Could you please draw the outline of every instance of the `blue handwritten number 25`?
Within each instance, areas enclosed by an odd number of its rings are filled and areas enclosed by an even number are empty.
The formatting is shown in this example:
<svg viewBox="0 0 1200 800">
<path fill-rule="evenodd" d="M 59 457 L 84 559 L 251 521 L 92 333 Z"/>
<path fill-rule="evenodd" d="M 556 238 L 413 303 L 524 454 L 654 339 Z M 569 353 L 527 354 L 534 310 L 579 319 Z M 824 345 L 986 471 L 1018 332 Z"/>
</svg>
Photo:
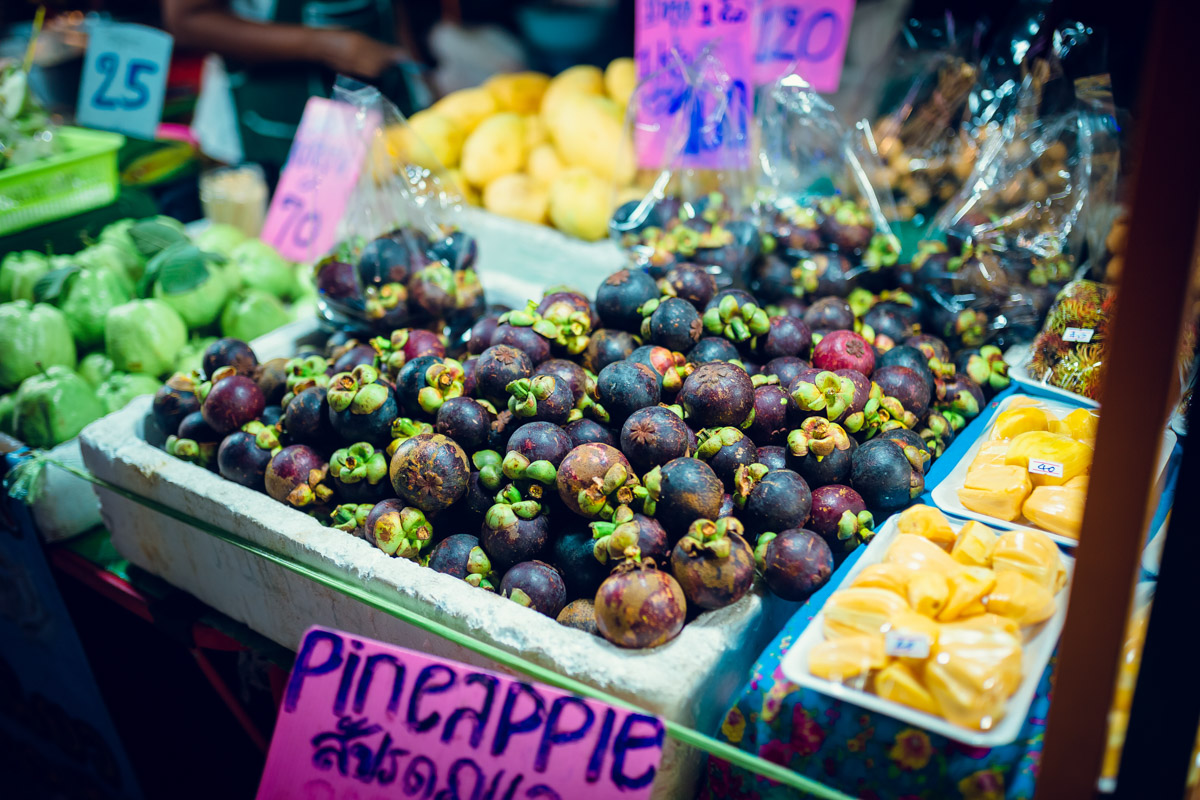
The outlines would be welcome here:
<svg viewBox="0 0 1200 800">
<path fill-rule="evenodd" d="M 125 86 L 135 96 L 116 98 L 108 95 L 119 69 L 119 59 L 116 53 L 107 52 L 100 55 L 96 61 L 97 68 L 103 75 L 102 82 L 91 98 L 92 105 L 99 109 L 118 109 L 133 110 L 145 106 L 150 97 L 150 92 L 141 80 L 142 74 L 151 75 L 158 71 L 159 65 L 155 62 L 134 58 L 128 62 L 125 77 Z"/>
</svg>

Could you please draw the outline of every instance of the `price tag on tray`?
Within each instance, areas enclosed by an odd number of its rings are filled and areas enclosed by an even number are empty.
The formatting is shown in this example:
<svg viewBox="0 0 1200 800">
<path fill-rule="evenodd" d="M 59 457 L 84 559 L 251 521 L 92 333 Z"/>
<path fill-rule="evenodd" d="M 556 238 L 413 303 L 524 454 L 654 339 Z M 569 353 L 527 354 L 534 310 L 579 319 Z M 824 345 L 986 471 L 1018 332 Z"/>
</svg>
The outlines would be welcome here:
<svg viewBox="0 0 1200 800">
<path fill-rule="evenodd" d="M 754 78 L 757 85 L 769 84 L 788 74 L 797 73 L 818 92 L 833 92 L 838 89 L 855 5 L 854 0 L 760 0 L 754 45 Z"/>
<path fill-rule="evenodd" d="M 313 627 L 304 636 L 286 689 L 257 796 L 258 800 L 401 797 L 446 798 L 637 800 L 648 798 L 659 766 L 665 730 L 659 718 L 622 710 L 541 685 L 327 628 Z"/>
<path fill-rule="evenodd" d="M 311 261 L 322 256 L 333 247 L 342 215 L 358 180 L 370 132 L 378 125 L 377 119 L 361 124 L 356 118 L 356 109 L 350 105 L 314 96 L 307 103 L 259 237 L 286 258 L 295 261 Z"/>
<path fill-rule="evenodd" d="M 639 167 L 650 169 L 666 167 L 709 169 L 748 167 L 748 127 L 753 105 L 753 61 L 751 49 L 755 22 L 755 0 L 636 0 L 635 49 L 639 83 L 652 79 L 636 96 L 640 99 L 635 143 Z M 707 91 L 717 84 L 704 77 L 697 93 L 685 75 L 705 53 L 715 56 L 728 79 L 722 81 L 723 91 Z M 729 119 L 731 130 L 714 130 L 710 122 L 715 115 Z M 670 163 L 678 150 L 682 151 L 677 163 Z"/>
<path fill-rule="evenodd" d="M 138 138 L 150 140 L 154 138 L 161 117 L 173 45 L 173 38 L 163 31 L 140 24 L 104 23 L 95 26 L 90 33 L 80 84 L 76 120 L 81 126 L 118 132 Z"/>
</svg>

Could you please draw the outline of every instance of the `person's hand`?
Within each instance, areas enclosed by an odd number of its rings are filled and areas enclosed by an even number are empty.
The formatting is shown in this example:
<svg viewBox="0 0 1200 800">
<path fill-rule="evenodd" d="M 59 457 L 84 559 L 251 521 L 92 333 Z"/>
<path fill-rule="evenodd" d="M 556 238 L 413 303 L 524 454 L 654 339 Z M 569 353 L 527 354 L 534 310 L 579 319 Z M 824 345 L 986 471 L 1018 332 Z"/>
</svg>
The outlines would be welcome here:
<svg viewBox="0 0 1200 800">
<path fill-rule="evenodd" d="M 344 30 L 324 30 L 318 32 L 321 43 L 321 59 L 324 64 L 336 72 L 364 79 L 375 79 L 393 64 L 404 59 L 407 55 L 402 48 L 384 43 L 356 31 Z"/>
</svg>

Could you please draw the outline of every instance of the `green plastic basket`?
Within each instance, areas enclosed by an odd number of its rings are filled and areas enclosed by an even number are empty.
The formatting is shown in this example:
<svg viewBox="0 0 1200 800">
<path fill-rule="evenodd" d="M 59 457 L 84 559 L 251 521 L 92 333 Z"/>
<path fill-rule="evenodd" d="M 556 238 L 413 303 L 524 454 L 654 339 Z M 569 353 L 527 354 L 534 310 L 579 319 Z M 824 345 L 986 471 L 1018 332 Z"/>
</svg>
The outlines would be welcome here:
<svg viewBox="0 0 1200 800">
<path fill-rule="evenodd" d="M 42 223 L 59 219 L 109 204 L 116 198 L 118 191 L 117 153 L 125 138 L 118 134 L 71 127 L 59 127 L 56 133 L 65 145 L 65 151 L 55 156 L 17 167 L 0 170 L 0 235 L 18 232 Z"/>
</svg>

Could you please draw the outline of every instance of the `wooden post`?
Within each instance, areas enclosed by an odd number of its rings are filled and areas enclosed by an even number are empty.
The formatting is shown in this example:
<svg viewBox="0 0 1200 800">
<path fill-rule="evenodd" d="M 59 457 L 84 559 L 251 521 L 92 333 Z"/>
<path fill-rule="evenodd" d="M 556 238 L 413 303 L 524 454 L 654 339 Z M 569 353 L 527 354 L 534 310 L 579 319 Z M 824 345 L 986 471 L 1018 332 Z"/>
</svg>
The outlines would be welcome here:
<svg viewBox="0 0 1200 800">
<path fill-rule="evenodd" d="M 1144 536 L 1156 495 L 1156 463 L 1168 400 L 1177 381 L 1175 357 L 1200 211 L 1200 148 L 1188 121 L 1197 101 L 1193 15 L 1191 4 L 1161 1 L 1154 4 L 1154 20 L 1142 76 L 1128 246 L 1108 353 L 1102 408 L 1068 616 L 1059 651 L 1059 661 L 1036 794 L 1037 800 L 1068 800 L 1094 796 L 1105 745 L 1108 715 Z"/>
</svg>

